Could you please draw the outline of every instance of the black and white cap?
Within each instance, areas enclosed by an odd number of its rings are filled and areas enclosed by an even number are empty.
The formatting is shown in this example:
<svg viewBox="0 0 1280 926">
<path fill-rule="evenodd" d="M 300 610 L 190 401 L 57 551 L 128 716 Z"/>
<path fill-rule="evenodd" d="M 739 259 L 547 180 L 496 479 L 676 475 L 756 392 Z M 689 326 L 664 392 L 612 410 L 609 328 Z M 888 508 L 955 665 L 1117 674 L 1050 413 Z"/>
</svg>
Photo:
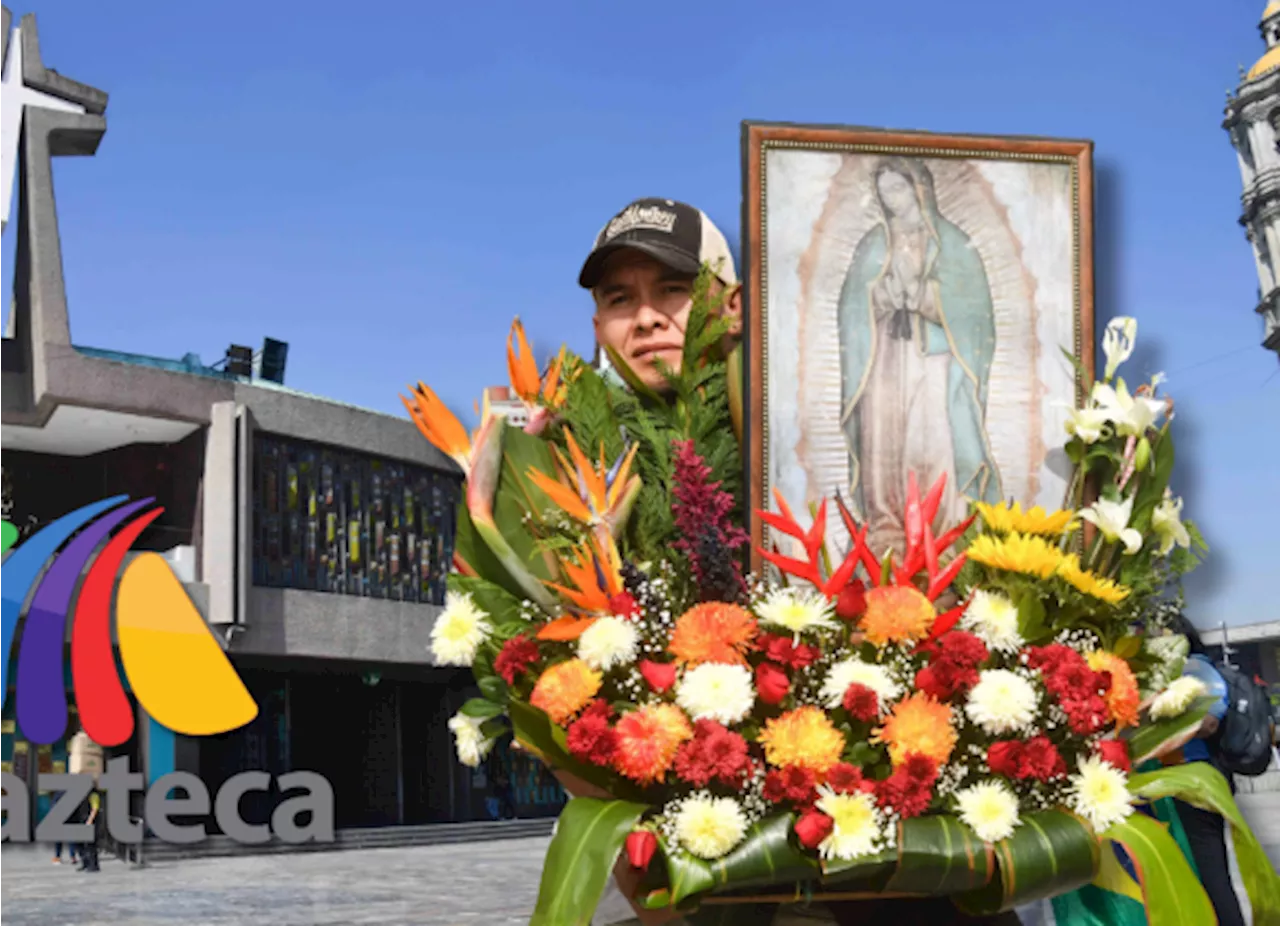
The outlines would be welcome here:
<svg viewBox="0 0 1280 926">
<path fill-rule="evenodd" d="M 616 251 L 628 248 L 643 252 L 666 266 L 683 273 L 697 274 L 703 263 L 708 263 L 720 281 L 730 286 L 738 283 L 733 258 L 724 236 L 704 212 L 686 204 L 668 199 L 644 198 L 633 202 L 611 219 L 598 235 L 581 271 L 579 281 L 583 288 L 592 289 L 599 283 L 607 258 Z"/>
</svg>

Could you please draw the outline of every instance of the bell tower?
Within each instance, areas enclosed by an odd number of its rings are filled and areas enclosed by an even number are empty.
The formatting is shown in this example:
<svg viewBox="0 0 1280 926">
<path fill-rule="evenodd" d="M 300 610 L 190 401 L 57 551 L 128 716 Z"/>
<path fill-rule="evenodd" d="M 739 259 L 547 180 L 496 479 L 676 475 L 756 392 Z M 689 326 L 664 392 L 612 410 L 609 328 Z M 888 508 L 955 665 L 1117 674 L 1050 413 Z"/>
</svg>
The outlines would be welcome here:
<svg viewBox="0 0 1280 926">
<path fill-rule="evenodd" d="M 1236 151 L 1243 184 L 1241 224 L 1252 246 L 1259 280 L 1258 301 L 1255 310 L 1263 319 L 1263 346 L 1280 356 L 1280 279 L 1276 276 L 1280 265 L 1280 105 L 1280 0 L 1271 0 L 1264 10 L 1258 27 L 1266 46 L 1265 52 L 1248 71 L 1241 70 L 1241 80 L 1235 92 L 1228 91 L 1223 125 Z"/>
</svg>

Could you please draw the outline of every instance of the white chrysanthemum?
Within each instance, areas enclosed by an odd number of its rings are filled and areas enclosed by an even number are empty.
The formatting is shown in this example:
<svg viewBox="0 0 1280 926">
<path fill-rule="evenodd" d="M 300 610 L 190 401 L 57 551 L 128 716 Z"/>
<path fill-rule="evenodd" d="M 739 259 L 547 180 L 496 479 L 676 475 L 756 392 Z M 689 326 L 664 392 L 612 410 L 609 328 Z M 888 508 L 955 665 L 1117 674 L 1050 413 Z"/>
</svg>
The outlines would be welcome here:
<svg viewBox="0 0 1280 926">
<path fill-rule="evenodd" d="M 955 792 L 960 819 L 985 841 L 994 843 L 1009 837 L 1020 822 L 1017 797 L 1006 785 L 997 781 L 985 781 Z"/>
<path fill-rule="evenodd" d="M 802 632 L 817 629 L 833 629 L 837 627 L 832 618 L 834 611 L 833 605 L 825 596 L 813 589 L 803 591 L 791 588 L 776 588 L 764 600 L 755 607 L 755 612 L 762 624 L 778 626 L 791 631 L 797 639 Z"/>
<path fill-rule="evenodd" d="M 884 667 L 863 661 L 855 657 L 832 664 L 819 694 L 828 708 L 840 707 L 850 684 L 862 684 L 876 693 L 882 712 L 902 694 L 902 686 L 895 681 Z"/>
<path fill-rule="evenodd" d="M 578 656 L 592 668 L 602 672 L 634 661 L 637 653 L 639 635 L 633 622 L 610 616 L 599 618 L 580 636 L 578 643 Z"/>
<path fill-rule="evenodd" d="M 487 613 L 478 607 L 469 593 L 459 593 L 450 590 L 446 596 L 445 608 L 436 621 L 431 634 L 433 657 L 439 665 L 470 666 L 474 660 L 479 647 L 492 632 Z"/>
<path fill-rule="evenodd" d="M 726 797 L 717 798 L 698 795 L 684 801 L 676 815 L 674 822 L 677 839 L 692 854 L 700 858 L 711 860 L 720 858 L 737 846 L 744 837 L 748 823 L 746 816 L 736 800 Z"/>
<path fill-rule="evenodd" d="M 1092 756 L 1081 760 L 1078 774 L 1070 778 L 1071 808 L 1089 822 L 1096 832 L 1101 833 L 1130 814 L 1133 810 L 1126 774 L 1098 757 Z"/>
<path fill-rule="evenodd" d="M 751 712 L 755 699 L 751 670 L 744 666 L 707 663 L 686 672 L 680 682 L 676 692 L 676 702 L 695 720 L 706 718 L 728 725 L 744 719 Z"/>
<path fill-rule="evenodd" d="M 1017 653 L 1025 643 L 1018 631 L 1019 617 L 1017 608 L 1009 598 L 1001 594 L 980 590 L 975 593 L 960 622 L 963 629 L 973 632 L 992 650 L 1008 653 Z"/>
<path fill-rule="evenodd" d="M 819 799 L 814 806 L 833 820 L 832 832 L 819 844 L 819 851 L 823 858 L 849 860 L 873 854 L 881 849 L 884 843 L 884 821 L 872 795 L 861 791 L 849 794 L 837 794 L 824 785 L 818 788 Z"/>
<path fill-rule="evenodd" d="M 1197 678 L 1190 676 L 1184 676 L 1175 680 L 1163 691 L 1154 698 L 1150 706 L 1149 713 L 1152 719 L 1166 719 L 1179 716 L 1189 709 L 1196 698 L 1202 696 L 1207 690 L 1203 682 Z"/>
<path fill-rule="evenodd" d="M 455 748 L 460 762 L 470 767 L 477 767 L 492 748 L 495 741 L 484 736 L 481 730 L 482 720 L 459 713 L 449 720 L 448 727 L 453 733 L 455 738 Z"/>
<path fill-rule="evenodd" d="M 1039 698 L 1035 687 L 1026 679 L 1011 671 L 998 669 L 981 671 L 978 682 L 970 692 L 965 707 L 966 715 L 990 735 L 1009 734 L 1027 727 L 1035 720 Z"/>
</svg>

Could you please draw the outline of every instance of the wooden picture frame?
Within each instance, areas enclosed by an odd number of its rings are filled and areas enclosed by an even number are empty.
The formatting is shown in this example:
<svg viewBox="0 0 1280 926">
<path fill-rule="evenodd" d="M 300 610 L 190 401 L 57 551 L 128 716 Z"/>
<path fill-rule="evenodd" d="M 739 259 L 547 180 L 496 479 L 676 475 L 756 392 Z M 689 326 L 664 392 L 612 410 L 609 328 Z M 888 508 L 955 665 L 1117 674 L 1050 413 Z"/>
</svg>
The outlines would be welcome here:
<svg viewBox="0 0 1280 926">
<path fill-rule="evenodd" d="M 872 527 L 873 553 L 899 538 L 890 510 L 901 498 L 908 468 L 928 483 L 935 471 L 949 473 L 949 494 L 938 521 L 954 522 L 974 497 L 1059 507 L 1065 504 L 1070 465 L 1062 450 L 1067 409 L 1082 402 L 1094 376 L 1093 143 L 1085 140 L 942 134 L 849 127 L 743 122 L 746 385 L 745 467 L 751 510 L 752 570 L 761 571 L 760 546 L 775 543 L 787 551 L 787 539 L 767 532 L 756 510 L 776 510 L 776 488 L 804 524 L 815 503 L 838 493 Z M 828 505 L 828 536 L 842 550 L 848 535 L 834 505 Z M 1090 378 L 1086 383 L 1058 347 L 1074 353 Z"/>
</svg>

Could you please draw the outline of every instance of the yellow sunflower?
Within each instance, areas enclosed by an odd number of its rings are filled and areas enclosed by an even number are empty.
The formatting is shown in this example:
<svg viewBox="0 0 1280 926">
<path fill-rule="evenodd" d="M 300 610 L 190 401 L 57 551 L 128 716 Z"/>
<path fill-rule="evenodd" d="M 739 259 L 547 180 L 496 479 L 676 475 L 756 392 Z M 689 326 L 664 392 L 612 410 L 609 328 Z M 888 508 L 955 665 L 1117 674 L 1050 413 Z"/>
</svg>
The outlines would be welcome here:
<svg viewBox="0 0 1280 926">
<path fill-rule="evenodd" d="M 1009 505 L 994 505 L 986 503 L 977 503 L 977 508 L 986 527 L 993 532 L 1004 534 L 1014 533 L 1049 536 L 1059 536 L 1076 527 L 1078 523 L 1073 521 L 1073 512 L 1059 510 L 1049 513 L 1038 505 L 1024 512 L 1017 501 Z"/>
<path fill-rule="evenodd" d="M 1057 573 L 1061 578 L 1079 591 L 1100 601 L 1113 605 L 1122 603 L 1130 594 L 1130 589 L 1125 586 L 1081 568 L 1078 557 L 1074 554 L 1065 555 Z"/>
<path fill-rule="evenodd" d="M 1038 536 L 1014 533 L 1004 537 L 984 534 L 975 539 L 967 551 L 969 560 L 994 568 L 1020 573 L 1043 579 L 1051 577 L 1064 561 L 1064 555 L 1057 547 Z"/>
</svg>

